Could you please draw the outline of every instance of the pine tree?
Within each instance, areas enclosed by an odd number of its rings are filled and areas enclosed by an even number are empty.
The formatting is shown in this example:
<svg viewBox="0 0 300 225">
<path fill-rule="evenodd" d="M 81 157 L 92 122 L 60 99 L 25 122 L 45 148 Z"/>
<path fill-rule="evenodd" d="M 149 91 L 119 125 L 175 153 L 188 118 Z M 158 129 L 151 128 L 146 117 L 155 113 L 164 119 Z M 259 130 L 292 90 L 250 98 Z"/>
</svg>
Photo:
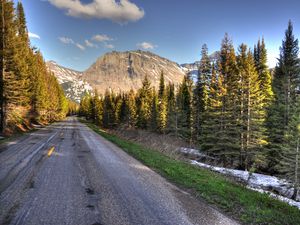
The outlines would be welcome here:
<svg viewBox="0 0 300 225">
<path fill-rule="evenodd" d="M 136 126 L 137 118 L 137 110 L 135 94 L 133 90 L 134 89 L 131 89 L 128 94 L 126 100 L 126 104 L 128 112 L 127 113 L 128 119 L 127 119 L 129 127 L 134 128 Z"/>
<path fill-rule="evenodd" d="M 91 104 L 91 98 L 92 98 L 90 94 L 86 93 L 81 100 L 80 105 L 80 115 L 84 116 L 87 118 L 85 119 L 90 119 L 91 115 L 91 107 L 90 102 Z"/>
<path fill-rule="evenodd" d="M 265 107 L 269 107 L 271 103 L 273 95 L 272 86 L 272 80 L 270 71 L 267 65 L 267 52 L 264 40 L 264 38 L 262 38 L 262 42 L 258 41 L 257 45 L 253 48 L 255 49 L 254 54 L 255 66 L 258 73 L 260 85 L 260 89 L 263 90 L 262 96 L 264 99 L 264 105 Z"/>
<path fill-rule="evenodd" d="M 178 123 L 177 116 L 177 103 L 176 99 L 175 88 L 174 84 L 169 83 L 166 89 L 167 91 L 167 124 L 166 129 L 167 133 L 175 134 L 176 138 L 177 136 L 177 130 L 178 132 L 177 125 L 177 121 Z"/>
<path fill-rule="evenodd" d="M 93 104 L 95 108 L 95 121 L 96 125 L 101 126 L 102 126 L 103 116 L 103 103 L 101 97 L 99 96 L 97 91 L 96 91 L 94 96 L 93 98 L 94 104 Z"/>
<path fill-rule="evenodd" d="M 158 109 L 158 96 L 155 90 L 155 88 L 152 89 L 151 100 L 151 115 L 149 123 L 148 128 L 150 128 L 150 130 L 154 132 L 158 131 L 158 118 L 159 114 Z"/>
<path fill-rule="evenodd" d="M 16 39 L 17 51 L 16 57 L 17 57 L 16 63 L 17 73 L 17 77 L 19 81 L 19 85 L 20 93 L 18 103 L 20 105 L 27 106 L 29 103 L 30 94 L 29 92 L 30 82 L 29 77 L 30 79 L 28 63 L 29 59 L 30 44 L 29 41 L 27 28 L 25 15 L 22 3 L 18 1 L 17 5 L 16 20 L 17 32 L 18 34 Z"/>
<path fill-rule="evenodd" d="M 142 84 L 142 86 L 139 90 L 138 92 L 137 103 L 137 109 L 138 107 L 137 114 L 137 125 L 139 128 L 146 129 L 149 127 L 149 124 L 151 116 L 152 96 L 152 91 L 151 84 L 147 76 L 145 76 L 145 78 Z"/>
<path fill-rule="evenodd" d="M 220 59 L 218 64 L 219 76 L 220 88 L 222 103 L 222 108 L 220 118 L 220 129 L 218 133 L 218 140 L 214 149 L 215 154 L 218 154 L 224 166 L 233 165 L 238 161 L 239 152 L 240 148 L 240 136 L 238 126 L 238 122 L 240 113 L 239 84 L 239 80 L 240 78 L 238 72 L 234 48 L 232 42 L 226 33 L 222 42 L 220 54 Z M 219 149 L 215 148 L 218 147 Z"/>
<path fill-rule="evenodd" d="M 268 121 L 267 121 L 269 141 L 270 145 L 270 151 L 269 158 L 271 171 L 275 172 L 274 171 L 276 164 L 278 164 L 279 155 L 282 151 L 282 144 L 284 141 L 284 135 L 287 131 L 291 118 L 291 109 L 293 108 L 296 101 L 297 92 L 299 91 L 300 79 L 300 66 L 298 56 L 299 50 L 298 43 L 298 39 L 295 39 L 293 32 L 293 27 L 291 21 L 289 21 L 284 40 L 282 42 L 282 46 L 280 49 L 280 54 L 277 65 L 275 69 L 274 77 L 273 82 L 274 100 L 272 105 L 269 110 L 268 115 Z"/>
<path fill-rule="evenodd" d="M 106 128 L 112 128 L 115 124 L 116 119 L 115 116 L 116 116 L 115 109 L 115 104 L 114 100 L 115 98 L 113 93 L 110 93 L 107 89 L 104 96 L 103 107 L 103 127 Z"/>
<path fill-rule="evenodd" d="M 292 110 L 293 111 L 288 125 L 288 129 L 285 134 L 282 149 L 283 150 L 280 154 L 280 161 L 279 165 L 277 169 L 283 174 L 285 179 L 287 179 L 292 182 L 294 187 L 294 191 L 292 199 L 296 200 L 297 196 L 300 186 L 300 149 L 299 151 L 300 143 L 300 98 L 297 96 L 297 102 L 294 106 Z"/>
<path fill-rule="evenodd" d="M 205 43 L 202 47 L 201 55 L 200 66 L 198 70 L 198 74 L 196 86 L 194 90 L 193 100 L 194 108 L 193 116 L 194 118 L 194 130 L 196 141 L 201 143 L 201 138 L 203 131 L 202 125 L 203 125 L 206 115 L 207 117 L 206 113 L 208 102 L 208 91 L 209 81 L 211 78 L 211 64 L 210 59 L 208 55 L 208 49 L 206 44 Z"/>
<path fill-rule="evenodd" d="M 162 70 L 161 74 L 159 87 L 158 98 L 158 103 L 157 122 L 157 127 L 159 132 L 161 133 L 165 133 L 165 131 L 167 123 L 167 102 L 166 89 L 164 81 L 164 75 Z"/>
<path fill-rule="evenodd" d="M 201 149 L 211 155 L 215 156 L 221 153 L 223 147 L 221 143 L 220 145 L 219 139 L 219 135 L 221 130 L 222 124 L 222 101 L 224 93 L 223 83 L 224 81 L 222 75 L 217 76 L 217 72 L 215 64 L 213 64 L 212 69 L 211 80 L 209 84 L 209 90 L 208 94 L 209 94 L 207 109 L 207 118 L 204 120 L 202 125 L 203 129 L 202 134 L 202 138 L 201 136 L 202 142 Z"/>
<path fill-rule="evenodd" d="M 2 51 L 0 51 L 2 64 L 1 85 L 1 128 L 2 132 L 6 126 L 7 121 L 7 117 L 12 110 L 14 109 L 14 105 L 17 104 L 20 93 L 18 89 L 19 85 L 17 77 L 16 69 L 17 49 L 16 42 L 17 44 L 17 36 L 16 38 L 17 29 L 16 24 L 14 18 L 15 17 L 14 12 L 13 2 L 9 0 L 1 0 L 1 39 Z"/>
<path fill-rule="evenodd" d="M 4 71 L 5 73 L 4 66 L 4 56 L 3 51 L 0 51 L 0 60 L 1 58 L 0 65 L 0 70 L 1 68 L 0 75 L 0 135 L 3 131 L 5 126 L 5 107 L 4 90 Z M 5 29 L 4 24 L 5 26 L 4 7 L 4 2 L 5 1 L 1 0 L 0 11 L 1 15 L 0 26 L 1 31 L 0 40 L 0 49 L 4 49 L 4 35 Z"/>
<path fill-rule="evenodd" d="M 118 94 L 114 99 L 114 106 L 113 110 L 115 115 L 114 116 L 115 119 L 114 124 L 115 127 L 119 125 L 122 121 L 124 116 L 125 111 L 124 110 L 123 100 L 123 96 L 122 94 Z"/>
<path fill-rule="evenodd" d="M 177 109 L 178 115 L 177 123 L 178 131 L 178 135 L 183 138 L 187 140 L 191 143 L 192 141 L 193 126 L 192 128 L 193 121 L 192 113 L 193 111 L 193 106 L 192 102 L 193 96 L 193 82 L 191 79 L 189 74 L 187 74 L 184 78 L 179 88 L 177 95 L 178 111 Z"/>
<path fill-rule="evenodd" d="M 30 44 L 28 34 L 24 10 L 21 2 L 18 2 L 16 12 L 14 9 L 14 3 L 10 0 L 2 0 L 0 13 L 1 15 L 1 68 L 0 91 L 0 101 L 1 108 L 0 117 L 0 128 L 2 133 L 8 125 L 11 131 L 26 121 L 36 121 L 47 122 L 60 119 L 64 117 L 68 111 L 68 102 L 61 87 L 53 74 L 49 72 L 40 52 L 30 48 Z"/>
<path fill-rule="evenodd" d="M 239 120 L 240 134 L 240 145 L 239 166 L 240 168 L 248 170 L 253 167 L 253 163 L 260 164 L 261 157 L 261 146 L 263 142 L 263 134 L 264 130 L 263 128 L 265 116 L 264 109 L 263 98 L 262 94 L 264 90 L 261 89 L 260 81 L 255 65 L 255 61 L 251 52 L 247 50 L 247 46 L 243 44 L 239 46 L 239 54 L 237 59 L 240 78 L 240 116 Z"/>
</svg>

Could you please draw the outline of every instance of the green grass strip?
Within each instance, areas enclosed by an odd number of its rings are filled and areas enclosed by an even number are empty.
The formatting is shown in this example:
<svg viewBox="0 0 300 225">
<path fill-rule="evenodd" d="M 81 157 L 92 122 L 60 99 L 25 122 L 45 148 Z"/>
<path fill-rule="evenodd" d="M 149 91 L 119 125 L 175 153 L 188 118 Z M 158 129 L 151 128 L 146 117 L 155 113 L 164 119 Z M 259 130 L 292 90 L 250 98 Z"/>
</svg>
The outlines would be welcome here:
<svg viewBox="0 0 300 225">
<path fill-rule="evenodd" d="M 185 162 L 175 160 L 168 157 L 159 152 L 136 143 L 122 139 L 116 136 L 103 131 L 93 124 L 82 121 L 97 133 L 118 146 L 132 156 L 144 164 L 158 172 L 170 181 L 182 187 L 194 190 L 196 194 L 204 199 L 209 203 L 216 206 L 229 215 L 230 215 L 244 224 L 263 224 L 293 225 L 300 224 L 300 211 L 296 208 L 270 197 L 266 194 L 262 194 L 248 189 L 232 181 L 221 175 L 189 164 Z"/>
</svg>

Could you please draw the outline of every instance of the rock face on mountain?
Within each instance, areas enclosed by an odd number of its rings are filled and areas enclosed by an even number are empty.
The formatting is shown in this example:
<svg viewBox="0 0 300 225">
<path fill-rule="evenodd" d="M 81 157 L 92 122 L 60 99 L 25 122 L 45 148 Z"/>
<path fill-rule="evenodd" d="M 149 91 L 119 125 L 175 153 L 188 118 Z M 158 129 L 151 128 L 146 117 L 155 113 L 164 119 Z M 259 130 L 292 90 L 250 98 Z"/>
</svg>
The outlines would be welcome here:
<svg viewBox="0 0 300 225">
<path fill-rule="evenodd" d="M 152 85 L 158 89 L 161 71 L 163 71 L 166 85 L 170 82 L 176 84 L 182 83 L 183 78 L 186 73 L 185 69 L 176 63 L 147 51 L 139 51 L 115 52 L 111 52 L 104 55 L 97 59 L 96 62 L 85 71 L 80 72 L 60 66 L 53 61 L 46 62 L 50 71 L 52 71 L 65 91 L 66 96 L 78 102 L 85 92 L 90 92 L 96 89 L 99 94 L 104 94 L 106 90 L 110 90 L 116 93 L 129 91 L 131 88 L 135 91 L 140 88 L 145 77 L 147 75 Z"/>
<path fill-rule="evenodd" d="M 87 92 L 91 91 L 93 89 L 92 88 L 87 82 L 83 80 L 83 73 L 70 69 L 61 66 L 56 63 L 56 62 L 52 61 L 48 61 L 46 64 L 51 73 L 52 71 L 63 88 L 67 97 L 74 101 L 79 102 L 82 96 Z"/>
<path fill-rule="evenodd" d="M 142 82 L 145 76 L 147 75 L 152 85 L 158 88 L 160 75 L 163 70 L 166 84 L 170 82 L 176 84 L 181 82 L 185 74 L 181 67 L 176 63 L 149 52 L 142 51 L 138 50 L 139 51 L 115 52 L 107 53 L 98 59 L 89 69 L 85 71 L 83 76 L 86 81 L 99 91 L 98 92 L 103 94 L 107 90 L 112 90 L 115 92 L 125 92 L 130 90 L 131 88 L 136 90 L 142 86 Z"/>
</svg>

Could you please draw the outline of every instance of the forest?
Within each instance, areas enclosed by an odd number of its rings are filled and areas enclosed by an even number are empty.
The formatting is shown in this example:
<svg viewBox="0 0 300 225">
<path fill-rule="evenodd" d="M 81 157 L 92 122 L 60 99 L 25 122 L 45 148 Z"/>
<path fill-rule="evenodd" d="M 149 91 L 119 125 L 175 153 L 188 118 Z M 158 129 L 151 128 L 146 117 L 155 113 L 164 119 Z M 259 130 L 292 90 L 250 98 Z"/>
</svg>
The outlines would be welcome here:
<svg viewBox="0 0 300 225">
<path fill-rule="evenodd" d="M 131 129 L 144 129 L 164 135 L 170 135 L 184 140 L 191 145 L 195 145 L 203 152 L 214 158 L 216 164 L 226 167 L 282 176 L 292 182 L 295 188 L 294 199 L 300 184 L 299 148 L 300 128 L 300 100 L 299 96 L 300 86 L 300 67 L 298 39 L 293 36 L 293 23 L 289 21 L 282 44 L 276 68 L 271 70 L 267 64 L 267 51 L 264 39 L 259 40 L 253 49 L 244 44 L 239 45 L 237 52 L 229 35 L 225 34 L 217 60 L 211 60 L 208 51 L 208 47 L 204 44 L 201 51 L 201 59 L 196 82 L 192 80 L 191 75 L 187 74 L 180 85 L 176 86 L 171 83 L 165 84 L 163 71 L 161 72 L 160 83 L 158 90 L 153 87 L 146 76 L 140 89 L 136 93 L 132 90 L 127 93 L 115 93 L 107 90 L 104 96 L 100 95 L 96 92 L 83 97 L 80 103 L 80 114 L 104 129 L 117 129 L 122 126 Z"/>
<path fill-rule="evenodd" d="M 0 38 L 1 71 L 0 82 L 0 132 L 4 135 L 9 135 L 17 131 L 23 131 L 31 129 L 33 124 L 46 124 L 64 118 L 68 111 L 68 101 L 65 96 L 62 88 L 57 81 L 55 77 L 47 68 L 41 52 L 30 44 L 24 11 L 22 4 L 19 0 L 15 10 L 13 1 L 1 0 L 0 11 L 1 15 L 0 26 L 1 33 Z M 74 103 L 69 104 L 74 108 Z"/>
</svg>

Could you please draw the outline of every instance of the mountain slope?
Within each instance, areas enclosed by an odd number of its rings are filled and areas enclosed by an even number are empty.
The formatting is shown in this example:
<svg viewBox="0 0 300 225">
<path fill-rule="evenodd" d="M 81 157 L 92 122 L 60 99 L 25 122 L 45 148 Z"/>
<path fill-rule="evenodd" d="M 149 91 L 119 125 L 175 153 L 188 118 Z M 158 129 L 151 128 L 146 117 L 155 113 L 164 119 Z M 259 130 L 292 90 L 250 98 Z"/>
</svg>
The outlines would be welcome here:
<svg viewBox="0 0 300 225">
<path fill-rule="evenodd" d="M 79 102 L 84 93 L 91 91 L 92 89 L 91 85 L 84 81 L 82 77 L 83 77 L 83 73 L 70 69 L 64 67 L 57 64 L 56 62 L 52 61 L 48 61 L 46 64 L 49 70 L 54 73 L 58 81 L 62 86 L 65 92 L 66 96 L 74 101 Z"/>
<path fill-rule="evenodd" d="M 177 84 L 181 82 L 185 73 L 178 64 L 167 59 L 161 57 L 152 53 L 138 50 L 140 51 L 114 52 L 108 53 L 99 58 L 89 69 L 85 71 L 83 77 L 89 83 L 101 93 L 104 93 L 106 89 L 110 89 L 116 92 L 125 91 L 129 91 L 131 88 L 135 90 L 141 87 L 143 79 L 147 75 L 153 86 L 158 87 L 161 72 L 163 71 L 165 76 L 165 82 Z"/>
<path fill-rule="evenodd" d="M 47 66 L 55 75 L 65 91 L 67 97 L 79 102 L 81 97 L 84 93 L 96 89 L 100 94 L 104 94 L 107 89 L 116 92 L 128 92 L 131 88 L 135 91 L 141 87 L 145 76 L 147 75 L 152 85 L 158 88 L 160 75 L 163 70 L 166 84 L 170 83 L 178 84 L 182 81 L 186 71 L 181 66 L 176 63 L 149 52 L 137 50 L 139 51 L 115 52 L 115 51 L 105 54 L 97 59 L 95 63 L 89 67 L 86 71 L 80 72 L 60 66 L 53 61 L 47 62 Z"/>
</svg>

